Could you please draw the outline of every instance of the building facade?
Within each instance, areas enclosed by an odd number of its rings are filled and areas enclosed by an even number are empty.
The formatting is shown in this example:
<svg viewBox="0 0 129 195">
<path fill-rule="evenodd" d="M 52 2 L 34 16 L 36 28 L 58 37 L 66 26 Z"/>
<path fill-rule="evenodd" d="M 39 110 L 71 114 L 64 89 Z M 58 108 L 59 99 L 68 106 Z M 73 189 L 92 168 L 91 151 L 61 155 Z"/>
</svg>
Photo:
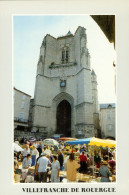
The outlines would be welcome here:
<svg viewBox="0 0 129 195">
<path fill-rule="evenodd" d="M 14 133 L 18 130 L 23 130 L 23 131 L 28 129 L 28 120 L 29 114 L 30 100 L 31 96 L 15 88 L 14 89 L 14 131 L 15 129 Z"/>
<path fill-rule="evenodd" d="M 100 104 L 100 120 L 101 132 L 102 138 L 109 138 L 114 139 L 116 138 L 116 134 L 115 127 L 116 129 L 115 122 L 115 104 L 113 103 L 109 104 Z"/>
<path fill-rule="evenodd" d="M 98 106 L 97 83 L 96 76 L 94 71 L 91 71 L 90 60 L 90 55 L 87 46 L 87 42 L 86 29 L 79 26 L 76 31 L 74 35 L 70 31 L 64 36 L 56 38 L 48 34 L 44 38 L 40 50 L 39 60 L 37 66 L 36 82 L 35 87 L 35 91 L 32 109 L 32 132 L 40 132 L 47 137 L 51 136 L 54 134 L 63 134 L 68 137 L 90 137 L 95 135 L 95 128 L 97 128 L 98 121 Z"/>
</svg>

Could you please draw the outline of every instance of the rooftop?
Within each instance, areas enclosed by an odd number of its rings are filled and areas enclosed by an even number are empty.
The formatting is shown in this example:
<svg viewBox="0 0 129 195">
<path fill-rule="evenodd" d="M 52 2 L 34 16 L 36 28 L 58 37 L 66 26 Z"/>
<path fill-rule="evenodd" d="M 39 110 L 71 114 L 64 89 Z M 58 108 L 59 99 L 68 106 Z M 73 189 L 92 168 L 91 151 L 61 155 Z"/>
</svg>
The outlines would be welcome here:
<svg viewBox="0 0 129 195">
<path fill-rule="evenodd" d="M 67 31 L 69 32 L 65 35 L 57 37 L 57 39 L 63 38 L 66 37 L 72 37 L 74 35 L 70 32 L 72 31 Z"/>
<path fill-rule="evenodd" d="M 30 95 L 19 90 L 14 87 L 14 90 L 19 91 L 17 92 L 23 93 L 23 94 L 28 96 L 31 97 Z"/>
<path fill-rule="evenodd" d="M 107 103 L 103 104 L 100 104 L 100 109 L 102 109 L 110 107 L 115 108 L 116 107 L 115 103 Z"/>
</svg>

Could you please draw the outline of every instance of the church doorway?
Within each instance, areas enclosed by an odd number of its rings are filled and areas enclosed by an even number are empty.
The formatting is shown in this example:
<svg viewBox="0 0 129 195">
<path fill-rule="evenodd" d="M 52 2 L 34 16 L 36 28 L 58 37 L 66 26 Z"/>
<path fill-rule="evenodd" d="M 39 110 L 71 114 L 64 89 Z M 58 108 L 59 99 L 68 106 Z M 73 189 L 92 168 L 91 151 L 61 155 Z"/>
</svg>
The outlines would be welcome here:
<svg viewBox="0 0 129 195">
<path fill-rule="evenodd" d="M 64 100 L 60 102 L 57 107 L 56 118 L 57 122 L 57 126 L 56 133 L 59 134 L 64 134 L 65 137 L 71 137 L 71 107 L 70 103 L 66 100 Z"/>
</svg>

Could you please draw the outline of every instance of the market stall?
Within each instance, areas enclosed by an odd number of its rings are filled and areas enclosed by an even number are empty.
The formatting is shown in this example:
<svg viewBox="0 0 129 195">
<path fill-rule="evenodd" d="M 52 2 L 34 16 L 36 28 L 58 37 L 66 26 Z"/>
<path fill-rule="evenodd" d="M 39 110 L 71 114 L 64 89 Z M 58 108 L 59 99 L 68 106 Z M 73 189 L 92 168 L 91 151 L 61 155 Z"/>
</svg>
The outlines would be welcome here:
<svg viewBox="0 0 129 195">
<path fill-rule="evenodd" d="M 89 149 L 89 153 L 91 154 L 92 158 L 92 165 L 93 175 L 94 177 L 95 173 L 97 174 L 94 161 L 94 154 L 97 147 L 97 149 L 106 148 L 104 147 L 109 148 L 116 147 L 116 141 L 114 140 L 98 139 L 100 138 L 91 137 L 93 138 L 88 138 L 80 139 L 72 141 L 68 141 L 65 143 L 72 145 L 79 145 L 77 144 L 83 145 L 85 144 L 90 147 L 88 147 Z"/>
<path fill-rule="evenodd" d="M 105 147 L 116 147 L 116 141 L 112 140 L 101 139 L 93 137 L 89 138 L 79 139 L 78 140 L 66 141 L 67 144 L 74 145 L 79 145 L 77 144 L 83 145 L 84 144 L 89 145 L 93 145 Z"/>
<path fill-rule="evenodd" d="M 14 152 L 22 152 L 23 150 L 23 148 L 16 143 L 14 143 Z"/>
</svg>

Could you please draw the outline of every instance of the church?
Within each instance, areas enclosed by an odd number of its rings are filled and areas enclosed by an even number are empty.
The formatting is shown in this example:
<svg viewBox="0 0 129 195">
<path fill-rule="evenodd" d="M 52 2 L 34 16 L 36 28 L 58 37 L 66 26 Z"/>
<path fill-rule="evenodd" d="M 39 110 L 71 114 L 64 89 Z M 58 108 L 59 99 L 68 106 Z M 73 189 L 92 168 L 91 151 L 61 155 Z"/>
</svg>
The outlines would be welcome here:
<svg viewBox="0 0 129 195">
<path fill-rule="evenodd" d="M 87 46 L 87 37 L 85 28 L 79 26 L 74 34 L 69 31 L 66 35 L 55 38 L 48 33 L 44 38 L 40 48 L 40 52 L 39 59 L 37 66 L 35 89 L 33 104 L 32 109 L 32 125 L 31 123 L 32 132 L 38 132 L 42 133 L 46 137 L 51 137 L 55 134 L 62 134 L 66 137 L 89 137 L 96 136 L 99 129 L 99 108 L 98 99 L 97 82 L 97 78 L 94 70 L 91 70 L 90 61 L 90 55 Z"/>
</svg>

